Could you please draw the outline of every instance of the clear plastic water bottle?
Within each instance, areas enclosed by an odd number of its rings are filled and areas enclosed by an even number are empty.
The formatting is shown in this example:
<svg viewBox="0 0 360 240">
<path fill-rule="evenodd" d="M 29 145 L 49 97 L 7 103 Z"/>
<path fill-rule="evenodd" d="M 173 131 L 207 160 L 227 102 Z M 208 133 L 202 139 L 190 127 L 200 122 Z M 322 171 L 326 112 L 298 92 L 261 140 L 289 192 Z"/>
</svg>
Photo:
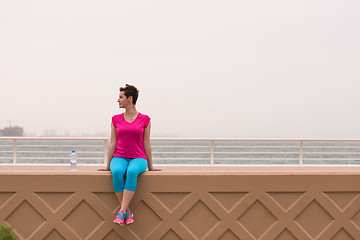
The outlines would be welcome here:
<svg viewBox="0 0 360 240">
<path fill-rule="evenodd" d="M 77 156 L 74 149 L 73 151 L 72 149 L 72 152 L 70 158 L 70 168 L 71 172 L 76 172 L 77 170 Z"/>
</svg>

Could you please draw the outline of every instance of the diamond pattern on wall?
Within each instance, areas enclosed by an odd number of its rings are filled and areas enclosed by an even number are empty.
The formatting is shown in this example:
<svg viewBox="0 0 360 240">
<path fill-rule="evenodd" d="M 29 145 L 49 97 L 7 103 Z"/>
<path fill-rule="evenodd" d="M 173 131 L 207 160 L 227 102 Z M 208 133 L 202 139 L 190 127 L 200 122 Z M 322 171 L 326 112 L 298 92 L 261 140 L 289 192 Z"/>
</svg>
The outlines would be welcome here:
<svg viewBox="0 0 360 240">
<path fill-rule="evenodd" d="M 210 194 L 215 200 L 228 211 L 229 211 L 239 202 L 240 202 L 247 193 L 245 191 L 244 193 L 240 192 L 211 192 Z"/>
<path fill-rule="evenodd" d="M 14 192 L 0 192 L 0 208 L 16 193 Z"/>
<path fill-rule="evenodd" d="M 334 220 L 324 208 L 315 200 L 313 200 L 295 219 L 299 226 L 303 228 L 311 237 L 316 238 L 319 234 L 322 231 Z"/>
<path fill-rule="evenodd" d="M 46 240 L 65 240 L 65 238 L 54 229 L 43 239 Z"/>
<path fill-rule="evenodd" d="M 305 193 L 303 192 L 270 192 L 266 193 L 285 211 L 288 211 L 291 206 Z"/>
<path fill-rule="evenodd" d="M 359 228 L 360 228 L 360 211 L 357 211 L 356 215 L 355 213 L 354 215 L 351 219 L 352 222 Z"/>
<path fill-rule="evenodd" d="M 239 238 L 229 229 L 218 239 L 221 240 L 238 240 Z"/>
<path fill-rule="evenodd" d="M 4 220 L 9 223 L 10 226 L 13 225 L 17 231 L 23 238 L 27 238 L 37 230 L 45 221 L 45 220 L 33 206 L 28 203 L 29 202 L 25 200 Z"/>
<path fill-rule="evenodd" d="M 49 206 L 49 208 L 55 212 L 60 206 L 62 204 L 74 194 L 75 193 L 61 192 L 55 192 L 57 193 L 51 192 L 37 192 L 36 195 L 38 195 L 39 198 L 44 201 L 45 204 Z"/>
<path fill-rule="evenodd" d="M 122 238 L 113 230 L 112 230 L 101 240 L 123 240 L 123 238 Z"/>
<path fill-rule="evenodd" d="M 64 221 L 69 227 L 73 229 L 75 233 L 84 239 L 88 237 L 92 231 L 96 228 L 104 221 L 94 209 L 84 200 L 82 200 L 69 214 L 64 220 Z"/>
<path fill-rule="evenodd" d="M 189 193 L 188 192 L 184 193 L 170 192 L 153 192 L 152 194 L 171 212 L 172 212 L 177 205 L 189 195 Z"/>
<path fill-rule="evenodd" d="M 177 235 L 171 228 L 161 239 L 162 240 L 182 240 L 182 238 Z"/>
<path fill-rule="evenodd" d="M 342 227 L 333 238 L 330 239 L 333 240 L 356 240 L 351 236 L 350 236 Z"/>
<path fill-rule="evenodd" d="M 293 234 L 286 229 L 280 233 L 281 234 L 274 239 L 276 240 L 296 240 L 298 239 L 294 237 Z"/>
<path fill-rule="evenodd" d="M 214 225 L 218 223 L 220 220 L 200 199 L 198 202 L 193 205 L 191 209 L 189 209 L 187 213 L 180 219 L 180 222 L 188 229 L 198 238 L 200 239 L 204 237 Z"/>
<path fill-rule="evenodd" d="M 115 215 L 110 211 L 117 211 L 119 206 L 111 185 L 111 176 L 94 173 L 56 176 L 30 174 L 15 176 L 12 172 L 7 178 L 3 172 L 0 176 L 0 182 L 13 184 L 10 189 L 9 184 L 0 184 L 0 222 L 13 227 L 20 239 L 29 240 L 43 239 L 48 240 L 78 239 L 121 240 L 155 239 L 168 240 L 191 239 L 218 239 L 222 240 L 243 239 L 284 240 L 303 239 L 348 240 L 360 238 L 360 174 L 348 176 L 308 175 L 256 175 L 251 174 L 226 176 L 222 175 L 191 176 L 177 175 L 171 176 L 172 184 L 168 183 L 168 175 L 146 176 L 146 182 L 137 193 L 131 206 L 134 213 L 135 222 L 127 227 L 121 227 L 113 223 Z M 184 179 L 184 184 L 177 184 Z M 75 179 L 78 184 L 73 184 Z"/>
<path fill-rule="evenodd" d="M 277 220 L 269 210 L 258 200 L 256 200 L 238 219 L 238 220 L 242 226 L 246 229 L 256 238 L 258 238 L 276 222 Z"/>
<path fill-rule="evenodd" d="M 134 221 L 135 222 L 130 225 L 126 227 L 129 228 L 141 239 L 143 239 L 162 222 L 162 219 L 142 200 L 132 209 L 134 216 Z"/>
<path fill-rule="evenodd" d="M 325 193 L 337 206 L 340 210 L 344 210 L 347 206 L 349 204 L 359 195 L 359 192 L 325 192 Z"/>
<path fill-rule="evenodd" d="M 102 192 L 94 192 L 93 194 L 102 202 L 103 202 L 107 209 L 113 213 L 116 212 L 116 213 L 118 212 L 120 208 L 120 204 L 115 194 L 116 193 Z"/>
</svg>

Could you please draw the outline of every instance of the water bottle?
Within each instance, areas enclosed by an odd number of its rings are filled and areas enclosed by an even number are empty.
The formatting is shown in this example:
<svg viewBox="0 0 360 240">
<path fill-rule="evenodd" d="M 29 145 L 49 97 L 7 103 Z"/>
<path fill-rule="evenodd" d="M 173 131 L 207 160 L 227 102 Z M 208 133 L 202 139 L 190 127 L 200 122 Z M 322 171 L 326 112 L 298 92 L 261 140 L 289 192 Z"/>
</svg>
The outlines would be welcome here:
<svg viewBox="0 0 360 240">
<path fill-rule="evenodd" d="M 76 172 L 77 170 L 77 156 L 74 149 L 73 151 L 72 149 L 72 152 L 70 158 L 70 168 L 71 172 Z"/>
</svg>

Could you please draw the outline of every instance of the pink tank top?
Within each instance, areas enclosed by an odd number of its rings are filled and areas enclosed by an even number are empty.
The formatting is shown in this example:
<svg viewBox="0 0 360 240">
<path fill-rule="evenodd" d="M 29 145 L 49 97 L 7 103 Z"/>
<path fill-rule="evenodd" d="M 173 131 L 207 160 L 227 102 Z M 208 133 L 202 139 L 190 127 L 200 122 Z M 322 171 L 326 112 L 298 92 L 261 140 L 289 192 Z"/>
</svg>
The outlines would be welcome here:
<svg viewBox="0 0 360 240">
<path fill-rule="evenodd" d="M 139 113 L 137 117 L 134 121 L 130 123 L 126 121 L 124 117 L 124 113 L 120 114 L 112 117 L 112 123 L 116 129 L 117 137 L 117 143 L 115 151 L 112 157 L 133 158 L 141 158 L 148 159 L 145 153 L 143 141 L 144 137 L 144 130 L 148 125 L 150 121 L 150 117 L 146 115 Z"/>
</svg>

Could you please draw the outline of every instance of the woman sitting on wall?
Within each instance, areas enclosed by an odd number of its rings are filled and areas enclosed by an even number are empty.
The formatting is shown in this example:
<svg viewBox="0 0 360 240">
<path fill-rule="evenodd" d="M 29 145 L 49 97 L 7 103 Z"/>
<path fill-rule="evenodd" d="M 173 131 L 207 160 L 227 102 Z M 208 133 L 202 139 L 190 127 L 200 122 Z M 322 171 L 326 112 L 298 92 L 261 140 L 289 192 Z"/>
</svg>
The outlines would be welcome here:
<svg viewBox="0 0 360 240">
<path fill-rule="evenodd" d="M 150 137 L 151 122 L 149 116 L 139 113 L 136 109 L 136 102 L 138 98 L 138 91 L 136 87 L 126 84 L 125 88 L 121 87 L 118 102 L 120 108 L 125 108 L 125 112 L 121 114 L 112 117 L 111 132 L 111 137 L 109 146 L 107 167 L 98 171 L 112 171 L 113 183 L 115 193 L 120 203 L 121 207 L 114 221 L 122 226 L 129 224 L 133 222 L 133 214 L 129 208 L 129 205 L 135 194 L 137 183 L 137 177 L 148 168 L 151 171 L 161 171 L 153 167 L 152 160 Z M 124 175 L 126 172 L 126 180 L 124 183 Z"/>
</svg>

